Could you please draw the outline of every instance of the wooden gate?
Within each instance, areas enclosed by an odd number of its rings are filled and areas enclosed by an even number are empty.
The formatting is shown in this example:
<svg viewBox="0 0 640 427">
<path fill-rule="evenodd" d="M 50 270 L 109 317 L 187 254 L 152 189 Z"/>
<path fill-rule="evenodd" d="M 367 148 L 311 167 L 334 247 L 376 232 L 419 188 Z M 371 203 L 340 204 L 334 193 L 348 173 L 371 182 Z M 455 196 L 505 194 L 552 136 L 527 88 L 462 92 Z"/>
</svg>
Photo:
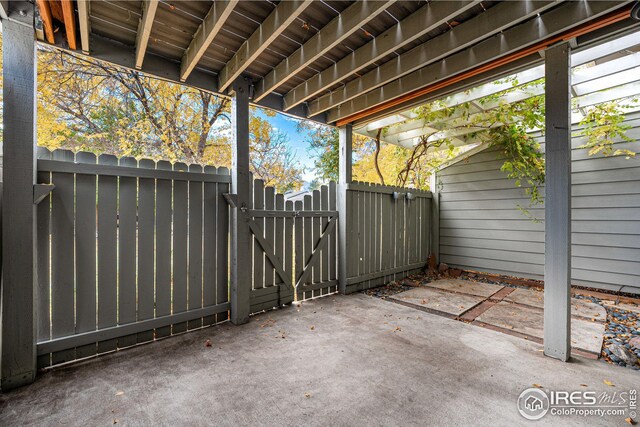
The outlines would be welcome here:
<svg viewBox="0 0 640 427">
<path fill-rule="evenodd" d="M 253 313 L 293 302 L 325 295 L 337 291 L 337 236 L 336 185 L 333 181 L 327 186 L 323 186 L 307 195 L 301 196 L 302 200 L 285 200 L 285 195 L 276 193 L 274 187 L 264 187 L 264 181 L 255 179 L 252 197 L 253 206 L 244 210 L 246 215 L 252 237 L 252 253 L 247 255 L 244 265 L 252 270 L 251 312 Z M 228 197 L 229 202 L 233 203 L 232 197 Z"/>
<path fill-rule="evenodd" d="M 40 149 L 38 164 L 38 181 L 55 189 L 40 200 L 38 206 L 38 226 L 37 351 L 39 368 L 111 351 L 228 320 L 228 238 L 229 222 L 228 207 L 222 194 L 229 193 L 230 179 L 228 169 L 161 161 L 140 160 L 88 153 Z"/>
</svg>

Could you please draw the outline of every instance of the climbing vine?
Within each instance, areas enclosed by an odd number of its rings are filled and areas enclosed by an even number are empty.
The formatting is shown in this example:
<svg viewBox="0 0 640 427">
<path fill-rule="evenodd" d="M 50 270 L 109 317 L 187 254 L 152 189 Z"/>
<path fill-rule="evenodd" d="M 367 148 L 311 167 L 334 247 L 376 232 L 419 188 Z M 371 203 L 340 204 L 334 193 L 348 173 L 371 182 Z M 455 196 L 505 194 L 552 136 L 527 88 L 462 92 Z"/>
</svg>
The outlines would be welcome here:
<svg viewBox="0 0 640 427">
<path fill-rule="evenodd" d="M 590 156 L 600 154 L 607 156 L 625 156 L 628 158 L 635 157 L 636 153 L 631 150 L 622 148 L 615 148 L 615 142 L 629 142 L 634 141 L 625 134 L 630 127 L 623 124 L 625 118 L 624 113 L 626 109 L 636 107 L 639 101 L 638 98 L 627 98 L 620 100 L 607 102 L 590 107 L 587 111 L 583 119 L 579 124 L 581 128 L 577 135 L 586 138 L 586 143 L 578 147 L 587 149 Z"/>
<path fill-rule="evenodd" d="M 541 146 L 533 135 L 538 131 L 543 135 L 545 123 L 544 78 L 521 85 L 516 78 L 510 77 L 494 83 L 498 85 L 510 84 L 508 88 L 475 101 L 449 106 L 448 99 L 433 102 L 415 109 L 415 120 L 423 122 L 425 130 L 432 130 L 419 138 L 397 178 L 397 185 L 405 185 L 411 176 L 417 174 L 425 163 L 434 162 L 434 154 L 445 152 L 451 157 L 459 152 L 458 146 L 471 140 L 498 148 L 504 159 L 501 169 L 519 187 L 523 187 L 530 199 L 528 207 L 517 206 L 525 215 L 531 216 L 526 208 L 544 203 L 539 189 L 545 184 L 545 161 Z M 588 155 L 619 156 L 634 157 L 637 153 L 627 148 L 616 148 L 616 143 L 633 141 L 625 134 L 629 127 L 624 125 L 625 112 L 638 107 L 638 97 L 630 97 L 581 109 L 584 115 L 577 136 L 585 137 L 586 142 L 579 147 L 588 149 Z M 435 162 L 442 163 L 442 158 L 436 158 Z M 388 129 L 384 129 L 381 134 L 385 135 Z M 580 105 L 573 105 L 574 109 L 578 109 Z"/>
</svg>

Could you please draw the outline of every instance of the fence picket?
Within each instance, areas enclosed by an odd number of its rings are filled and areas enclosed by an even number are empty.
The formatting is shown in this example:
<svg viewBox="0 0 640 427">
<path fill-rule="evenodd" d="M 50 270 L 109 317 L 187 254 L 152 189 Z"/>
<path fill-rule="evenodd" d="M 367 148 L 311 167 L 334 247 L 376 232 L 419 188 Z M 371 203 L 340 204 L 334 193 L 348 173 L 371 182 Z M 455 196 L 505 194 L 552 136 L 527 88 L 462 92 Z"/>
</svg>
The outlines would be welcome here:
<svg viewBox="0 0 640 427">
<path fill-rule="evenodd" d="M 331 231 L 329 238 L 328 250 L 329 258 L 329 280 L 337 280 L 337 227 Z M 331 181 L 329 184 L 329 210 L 336 211 L 337 207 L 337 187 L 335 182 Z M 329 288 L 329 292 L 337 292 L 337 285 L 332 286 L 334 287 Z"/>
<path fill-rule="evenodd" d="M 321 231 L 321 218 L 312 218 L 312 225 L 313 227 L 312 232 L 312 236 L 311 249 L 307 258 L 307 263 L 309 259 L 314 247 L 320 239 Z M 314 190 L 312 193 L 312 210 L 316 211 L 320 211 L 321 201 L 321 195 L 319 190 Z M 321 282 L 321 263 L 318 262 L 313 265 L 313 276 L 312 283 L 317 283 Z M 319 291 L 311 291 L 309 297 L 319 295 Z"/>
<path fill-rule="evenodd" d="M 203 273 L 203 307 L 214 306 L 218 295 L 216 291 L 217 281 L 216 267 L 217 235 L 216 219 L 218 211 L 217 207 L 218 199 L 218 190 L 217 183 L 204 183 L 204 250 Z M 203 319 L 203 326 L 207 326 L 215 323 L 215 316 L 205 316 Z M 215 167 L 209 166 L 204 166 L 204 172 L 208 174 L 215 174 L 217 171 Z"/>
<path fill-rule="evenodd" d="M 320 262 L 318 263 L 320 272 L 320 282 L 327 282 L 329 279 L 328 269 L 329 267 L 329 248 L 328 246 L 322 249 L 321 258 Z M 329 209 L 328 192 L 328 187 L 324 184 L 320 189 L 320 209 L 323 211 L 327 211 Z M 328 222 L 328 217 L 321 217 L 320 232 L 325 229 Z M 324 295 L 328 293 L 328 290 L 325 288 L 321 288 L 318 293 L 320 295 Z"/>
<path fill-rule="evenodd" d="M 61 189 L 53 194 L 52 203 L 51 240 L 51 271 L 52 290 L 51 297 L 52 311 L 51 315 L 52 329 L 52 339 L 75 333 L 74 314 L 74 296 L 75 288 L 74 279 L 73 240 L 74 214 L 74 196 L 73 192 L 74 180 L 74 175 L 66 173 L 52 173 L 52 182 Z M 75 358 L 75 349 L 70 349 L 52 355 L 52 364 L 61 363 Z M 74 157 L 73 153 L 67 150 L 57 150 L 52 153 L 52 158 L 56 160 L 73 161 Z"/>
<path fill-rule="evenodd" d="M 304 221 L 304 228 L 303 233 L 304 237 L 303 244 L 303 263 L 303 267 L 307 264 L 311 256 L 312 250 L 313 241 L 312 240 L 314 235 L 313 230 L 313 222 L 311 217 L 305 217 L 303 221 Z M 306 211 L 311 211 L 313 202 L 312 196 L 306 194 L 303 199 L 303 209 Z M 303 284 L 309 284 L 313 283 L 313 279 L 312 275 L 308 275 L 307 278 Z M 312 296 L 305 293 L 304 298 L 308 298 Z"/>
<path fill-rule="evenodd" d="M 117 226 L 117 177 L 99 175 L 98 180 L 98 328 L 117 326 Z M 98 343 L 98 352 L 111 351 L 117 349 L 117 338 Z M 117 165 L 118 161 L 116 157 L 111 155 L 101 155 L 98 159 L 98 164 L 109 165 Z"/>
<path fill-rule="evenodd" d="M 275 272 L 274 267 L 268 257 L 265 256 L 264 263 L 264 287 L 272 287 L 274 283 L 274 274 Z M 264 220 L 265 224 L 264 233 L 265 240 L 270 244 L 272 248 L 275 248 L 274 241 L 274 235 L 275 227 L 274 218 L 265 218 Z M 275 189 L 270 186 L 264 189 L 264 201 L 266 210 L 274 210 L 275 206 Z"/>
<path fill-rule="evenodd" d="M 253 237 L 253 270 L 254 282 L 253 289 L 260 289 L 264 287 L 264 254 L 257 240 Z M 256 179 L 254 182 L 253 207 L 254 210 L 264 210 L 264 184 L 262 180 Z M 264 233 L 264 218 L 257 218 L 255 221 L 261 233 Z"/>
<path fill-rule="evenodd" d="M 51 339 L 50 309 L 51 305 L 50 296 L 50 232 L 51 196 L 47 195 L 37 206 L 37 216 L 38 220 L 37 227 L 38 274 L 37 297 L 36 309 L 38 313 L 37 320 L 37 341 L 40 342 L 46 341 Z M 51 365 L 51 354 L 46 354 L 38 357 L 37 365 L 40 369 Z M 39 183 L 51 183 L 51 172 L 39 171 L 37 177 Z M 38 159 L 51 159 L 51 152 L 44 147 L 38 147 Z"/>
<path fill-rule="evenodd" d="M 304 218 L 300 217 L 294 217 L 295 237 L 295 245 L 294 249 L 295 257 L 294 279 L 293 283 L 295 284 L 302 274 L 304 266 Z M 303 210 L 304 206 L 302 201 L 295 201 L 294 206 L 295 211 L 299 212 Z M 303 293 L 296 290 L 297 300 L 303 299 Z"/>
<path fill-rule="evenodd" d="M 189 310 L 198 309 L 202 307 L 203 275 L 203 182 L 199 181 L 188 181 L 189 188 L 188 229 L 189 236 L 188 293 L 188 306 Z M 202 327 L 202 319 L 196 319 L 188 322 L 188 330 Z M 202 173 L 203 169 L 201 165 L 193 164 L 189 166 L 189 172 Z"/>
<path fill-rule="evenodd" d="M 283 268 L 286 271 L 284 248 L 285 229 L 284 228 L 284 217 L 279 217 L 275 219 L 275 231 L 274 235 L 275 241 L 275 246 L 274 244 L 276 258 L 280 260 Z M 275 197 L 275 209 L 279 211 L 284 211 L 284 195 L 278 193 Z M 275 284 L 280 284 L 284 282 L 276 273 L 275 278 Z"/>
<path fill-rule="evenodd" d="M 119 177 L 118 228 L 119 259 L 118 270 L 119 275 L 118 284 L 118 324 L 126 324 L 135 322 L 137 309 L 136 304 L 136 240 L 137 218 L 137 179 L 132 177 Z M 119 348 L 135 345 L 138 338 L 134 335 L 119 338 L 118 343 Z M 120 165 L 133 168 L 137 167 L 137 161 L 130 157 L 120 159 Z"/>
<path fill-rule="evenodd" d="M 291 216 L 284 219 L 284 268 L 291 279 L 294 286 L 296 281 L 294 276 L 293 265 L 294 229 L 293 231 L 294 224 L 294 220 Z M 294 211 L 294 205 L 292 201 L 285 201 L 285 207 L 286 211 Z M 295 289 L 290 289 L 292 295 Z"/>
<path fill-rule="evenodd" d="M 171 213 L 172 187 L 172 183 L 170 180 L 158 179 L 156 183 L 156 227 L 155 231 L 156 241 L 156 302 L 155 317 L 165 316 L 171 314 L 171 225 L 172 217 Z M 155 334 L 156 338 L 169 336 L 172 328 L 168 327 L 157 328 Z M 173 166 L 167 161 L 158 161 L 156 167 L 159 170 L 171 170 Z"/>
<path fill-rule="evenodd" d="M 172 252 L 173 260 L 172 313 L 181 313 L 187 311 L 187 302 L 188 296 L 187 279 L 188 215 L 188 181 L 173 181 L 173 245 Z M 179 333 L 187 330 L 187 322 L 172 325 L 172 333 Z M 183 172 L 188 170 L 187 164 L 182 163 L 175 163 L 172 170 Z"/>
<path fill-rule="evenodd" d="M 156 183 L 154 179 L 140 178 L 139 183 L 138 220 L 138 294 L 147 296 L 155 295 L 155 274 L 154 270 L 155 260 L 155 218 L 156 206 L 155 193 Z M 148 320 L 154 318 L 155 308 L 155 298 L 138 298 L 138 320 Z M 136 334 L 138 343 L 153 340 L 154 336 L 153 330 Z M 139 167 L 147 169 L 155 169 L 156 165 L 154 161 L 142 158 L 139 162 Z"/>
<path fill-rule="evenodd" d="M 97 290 L 96 269 L 96 175 L 76 174 L 76 207 L 75 248 L 76 282 L 76 333 L 88 332 L 96 329 L 96 294 Z M 76 357 L 81 358 L 96 354 L 97 350 L 96 343 L 76 348 Z M 96 164 L 96 156 L 92 153 L 79 152 L 76 157 L 77 163 Z"/>
<path fill-rule="evenodd" d="M 229 208 L 227 203 L 224 198 L 223 194 L 228 193 L 230 189 L 229 184 L 225 183 L 218 183 L 217 207 L 218 211 L 217 222 L 217 265 L 216 269 L 217 273 L 217 278 L 216 283 L 217 289 L 216 304 L 223 304 L 229 301 L 228 263 L 229 258 L 228 251 L 229 227 Z M 228 311 L 226 312 L 217 314 L 216 321 L 221 322 L 227 320 L 229 315 Z M 218 168 L 218 174 L 225 175 L 229 175 L 229 170 L 224 167 Z"/>
</svg>

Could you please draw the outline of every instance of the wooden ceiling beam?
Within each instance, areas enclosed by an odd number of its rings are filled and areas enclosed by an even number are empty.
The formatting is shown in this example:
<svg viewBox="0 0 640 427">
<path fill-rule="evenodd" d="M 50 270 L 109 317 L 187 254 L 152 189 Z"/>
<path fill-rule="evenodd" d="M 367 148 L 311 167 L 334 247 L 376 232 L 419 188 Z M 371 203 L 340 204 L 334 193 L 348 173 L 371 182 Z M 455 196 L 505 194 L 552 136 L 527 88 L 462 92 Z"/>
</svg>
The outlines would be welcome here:
<svg viewBox="0 0 640 427">
<path fill-rule="evenodd" d="M 217 0 L 213 5 L 194 35 L 193 39 L 182 57 L 180 75 L 180 80 L 184 82 L 196 66 L 201 58 L 204 54 L 231 14 L 239 0 Z"/>
<path fill-rule="evenodd" d="M 159 4 L 158 0 L 143 0 L 142 14 L 138 27 L 136 43 L 135 64 L 135 69 L 141 69 L 148 44 L 155 15 Z"/>
<path fill-rule="evenodd" d="M 257 102 L 286 82 L 292 77 L 353 34 L 361 29 L 361 27 L 392 5 L 397 0 L 387 0 L 385 1 L 359 1 L 354 3 L 323 27 L 305 43 L 292 54 L 283 60 L 261 80 L 255 85 L 256 89 L 253 98 Z"/>
<path fill-rule="evenodd" d="M 70 49 L 75 51 L 77 48 L 76 27 L 75 12 L 73 2 L 73 0 L 60 0 L 62 8 L 64 22 L 67 41 Z"/>
<path fill-rule="evenodd" d="M 275 39 L 308 7 L 313 3 L 313 0 L 286 0 L 279 3 L 271 13 L 265 19 L 256 30 L 241 46 L 220 72 L 218 78 L 220 91 L 225 91 L 262 52 L 264 52 Z"/>
<path fill-rule="evenodd" d="M 82 52 L 89 55 L 90 49 L 89 44 L 90 24 L 89 20 L 90 8 L 90 0 L 78 0 L 77 3 L 78 13 L 78 17 L 80 32 L 80 39 Z"/>
</svg>

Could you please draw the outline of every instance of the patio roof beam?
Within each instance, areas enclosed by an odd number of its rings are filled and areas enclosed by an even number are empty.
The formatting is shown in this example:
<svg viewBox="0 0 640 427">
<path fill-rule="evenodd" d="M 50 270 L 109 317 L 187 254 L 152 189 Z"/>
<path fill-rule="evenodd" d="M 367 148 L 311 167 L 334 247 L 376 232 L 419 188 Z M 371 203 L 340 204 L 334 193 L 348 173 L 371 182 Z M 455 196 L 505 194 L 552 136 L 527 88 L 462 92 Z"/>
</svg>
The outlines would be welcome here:
<svg viewBox="0 0 640 427">
<path fill-rule="evenodd" d="M 83 0 L 77 2 L 78 14 L 78 18 L 80 31 L 80 35 L 81 49 L 84 54 L 89 54 L 90 52 L 89 36 L 90 30 L 90 24 L 89 20 L 90 10 L 90 0 L 81 1 Z"/>
<path fill-rule="evenodd" d="M 290 79 L 296 74 L 350 36 L 396 1 L 397 0 L 387 0 L 383 1 L 359 1 L 353 4 L 316 33 L 313 37 L 288 57 L 282 61 L 270 72 L 256 84 L 253 100 L 258 101 Z"/>
<path fill-rule="evenodd" d="M 309 114 L 316 114 L 330 109 L 415 71 L 429 64 L 436 63 L 439 67 L 443 66 L 438 61 L 456 52 L 463 50 L 512 26 L 528 19 L 556 4 L 548 1 L 525 1 L 500 3 L 477 16 L 453 28 L 442 35 L 434 38 L 404 53 L 348 83 L 343 87 L 319 98 L 309 103 Z"/>
<path fill-rule="evenodd" d="M 545 55 L 546 92 L 545 97 L 545 120 L 546 124 L 545 141 L 546 160 L 545 165 L 545 230 L 544 311 L 544 355 L 564 361 L 569 360 L 571 353 L 571 169 L 571 97 L 570 93 L 571 81 L 571 60 L 569 43 L 562 43 L 546 50 Z"/>
<path fill-rule="evenodd" d="M 147 48 L 155 15 L 159 4 L 158 0 L 144 0 L 142 4 L 142 15 L 140 19 L 137 34 L 136 43 L 135 64 L 135 68 L 139 70 L 142 66 Z"/>
<path fill-rule="evenodd" d="M 535 54 L 550 44 L 572 38 L 624 19 L 628 16 L 628 9 L 614 12 L 625 4 L 614 0 L 613 1 L 568 2 L 536 18 L 509 29 L 463 51 L 450 56 L 442 63 L 437 63 L 418 69 L 375 90 L 356 96 L 329 112 L 328 121 L 340 124 L 357 120 L 375 112 L 382 111 L 395 105 L 461 81 L 478 74 L 492 70 L 502 65 Z M 316 112 L 323 109 L 310 104 L 309 111 Z M 331 97 L 335 92 L 326 96 Z"/>
<path fill-rule="evenodd" d="M 220 91 L 225 91 L 262 52 L 267 49 L 272 42 L 308 7 L 314 2 L 311 0 L 287 0 L 279 3 L 269 16 L 267 16 L 254 33 L 247 39 L 219 73 L 219 85 Z"/>
<path fill-rule="evenodd" d="M 180 81 L 184 82 L 196 66 L 204 54 L 231 14 L 239 0 L 220 0 L 215 2 L 194 35 L 193 39 L 182 57 L 180 72 Z"/>
<path fill-rule="evenodd" d="M 327 88 L 400 48 L 444 24 L 467 10 L 480 3 L 480 1 L 447 1 L 427 4 L 394 26 L 337 62 L 332 66 L 315 75 L 297 86 L 285 95 L 285 111 L 297 105 L 320 93 Z"/>
</svg>

